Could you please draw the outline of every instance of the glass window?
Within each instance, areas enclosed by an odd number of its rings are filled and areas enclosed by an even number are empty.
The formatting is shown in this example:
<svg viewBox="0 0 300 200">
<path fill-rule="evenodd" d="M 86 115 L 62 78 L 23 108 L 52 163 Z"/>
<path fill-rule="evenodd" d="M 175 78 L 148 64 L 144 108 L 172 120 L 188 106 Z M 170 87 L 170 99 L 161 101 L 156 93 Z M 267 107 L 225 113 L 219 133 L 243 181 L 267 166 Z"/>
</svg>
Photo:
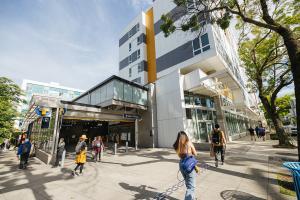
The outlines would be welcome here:
<svg viewBox="0 0 300 200">
<path fill-rule="evenodd" d="M 106 99 L 106 85 L 105 85 L 101 87 L 100 90 L 101 103 L 105 101 Z"/>
<path fill-rule="evenodd" d="M 142 89 L 141 89 L 134 87 L 133 88 L 133 103 L 139 104 L 143 104 L 142 97 Z"/>
<path fill-rule="evenodd" d="M 201 109 L 197 109 L 197 114 L 198 120 L 203 120 L 202 116 L 202 112 Z"/>
<path fill-rule="evenodd" d="M 205 107 L 207 106 L 206 103 L 206 98 L 205 97 L 201 97 L 201 105 Z"/>
<path fill-rule="evenodd" d="M 194 55 L 197 55 L 201 53 L 200 42 L 198 37 L 194 39 L 193 42 L 193 49 Z"/>
<path fill-rule="evenodd" d="M 203 120 L 207 120 L 208 118 L 208 111 L 206 110 L 202 110 L 202 114 Z"/>
<path fill-rule="evenodd" d="M 143 71 L 143 67 L 142 62 L 140 63 L 138 63 L 138 72 L 142 72 Z"/>
<path fill-rule="evenodd" d="M 195 100 L 195 105 L 201 105 L 201 101 L 199 96 L 197 96 L 193 99 Z"/>
<path fill-rule="evenodd" d="M 147 91 L 142 90 L 144 91 L 142 91 L 142 96 L 141 96 L 143 104 L 142 102 L 142 105 L 147 105 L 147 98 L 148 100 L 147 96 L 148 98 L 147 94 L 148 95 Z"/>
<path fill-rule="evenodd" d="M 213 120 L 213 116 L 212 111 L 207 111 L 208 113 L 208 120 Z"/>
<path fill-rule="evenodd" d="M 111 82 L 110 82 L 106 85 L 107 89 L 106 87 L 107 92 L 105 93 L 107 93 L 106 96 L 106 100 L 110 100 L 113 99 L 114 93 L 114 87 L 113 89 L 114 84 L 112 80 Z"/>
<path fill-rule="evenodd" d="M 132 86 L 128 84 L 125 84 L 124 82 L 124 101 L 128 102 L 132 102 Z"/>
<path fill-rule="evenodd" d="M 192 115 L 191 110 L 190 108 L 186 108 L 186 118 L 188 119 L 192 119 Z"/>
<path fill-rule="evenodd" d="M 137 24 L 136 25 L 136 31 L 139 31 L 140 25 L 139 27 L 139 23 Z"/>
<path fill-rule="evenodd" d="M 129 68 L 129 77 L 133 76 L 132 75 L 132 68 Z"/>
<path fill-rule="evenodd" d="M 132 58 L 130 54 L 128 57 L 128 63 L 131 63 L 132 62 Z"/>
<path fill-rule="evenodd" d="M 185 93 L 184 97 L 186 106 L 187 105 L 191 105 L 192 104 L 190 100 L 191 100 L 191 98 L 189 94 L 187 93 Z"/>
<path fill-rule="evenodd" d="M 123 92 L 124 94 L 123 82 L 115 80 L 114 83 L 114 99 L 121 100 L 123 100 L 124 97 Z"/>
<path fill-rule="evenodd" d="M 210 45 L 209 44 L 208 34 L 206 33 L 202 35 L 201 38 L 201 43 L 202 47 L 205 47 L 206 45 Z"/>
<path fill-rule="evenodd" d="M 131 47 L 132 47 L 131 43 L 129 43 L 129 51 L 131 51 Z"/>
<path fill-rule="evenodd" d="M 141 49 L 137 50 L 137 59 L 141 58 L 140 57 L 140 50 Z"/>
<path fill-rule="evenodd" d="M 191 11 L 196 8 L 195 5 L 195 1 L 194 0 L 190 0 L 186 2 L 187 10 L 190 11 Z"/>
<path fill-rule="evenodd" d="M 137 45 L 141 44 L 142 40 L 142 35 L 138 37 L 137 38 Z"/>
</svg>

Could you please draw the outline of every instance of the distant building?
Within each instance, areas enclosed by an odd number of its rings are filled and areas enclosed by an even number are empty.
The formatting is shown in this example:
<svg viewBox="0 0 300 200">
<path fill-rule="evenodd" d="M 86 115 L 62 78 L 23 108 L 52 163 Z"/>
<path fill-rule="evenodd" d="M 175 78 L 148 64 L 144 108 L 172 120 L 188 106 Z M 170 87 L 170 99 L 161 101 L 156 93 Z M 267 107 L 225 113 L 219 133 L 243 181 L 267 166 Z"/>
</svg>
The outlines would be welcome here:
<svg viewBox="0 0 300 200">
<path fill-rule="evenodd" d="M 82 90 L 68 87 L 62 86 L 58 83 L 53 82 L 47 83 L 30 80 L 24 79 L 22 83 L 21 88 L 24 92 L 24 94 L 23 99 L 27 102 L 25 103 L 20 105 L 19 110 L 21 114 L 25 114 L 27 112 L 28 108 L 28 104 L 30 101 L 33 95 L 43 95 L 53 97 L 58 97 L 62 99 L 63 100 L 71 100 L 81 95 L 84 91 Z M 20 125 L 20 121 L 22 121 L 23 120 L 19 120 L 16 124 L 16 128 Z"/>
</svg>

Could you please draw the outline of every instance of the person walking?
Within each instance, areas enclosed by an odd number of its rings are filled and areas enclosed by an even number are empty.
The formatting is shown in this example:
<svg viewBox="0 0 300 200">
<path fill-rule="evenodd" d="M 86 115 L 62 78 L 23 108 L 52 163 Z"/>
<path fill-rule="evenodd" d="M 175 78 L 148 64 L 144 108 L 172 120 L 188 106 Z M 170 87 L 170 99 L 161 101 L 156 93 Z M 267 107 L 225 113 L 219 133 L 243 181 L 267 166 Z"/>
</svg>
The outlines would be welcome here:
<svg viewBox="0 0 300 200">
<path fill-rule="evenodd" d="M 19 169 L 26 169 L 28 164 L 28 159 L 30 154 L 31 144 L 29 140 L 30 139 L 24 139 L 26 140 L 22 140 L 20 145 L 19 146 L 17 154 L 18 159 L 20 160 Z"/>
<path fill-rule="evenodd" d="M 255 133 L 256 131 L 257 138 L 260 138 L 259 131 L 259 127 L 257 125 L 255 128 Z"/>
<path fill-rule="evenodd" d="M 261 136 L 263 139 L 264 142 L 265 140 L 265 136 L 266 132 L 265 134 L 265 128 L 263 126 L 259 129 L 261 130 L 259 131 Z"/>
<path fill-rule="evenodd" d="M 250 134 L 251 140 L 251 141 L 255 140 L 256 142 L 255 131 L 250 125 L 250 128 L 248 130 Z"/>
<path fill-rule="evenodd" d="M 62 161 L 62 157 L 63 153 L 65 150 L 65 145 L 64 138 L 60 138 L 57 149 L 56 159 L 55 166 L 59 166 L 59 162 Z"/>
<path fill-rule="evenodd" d="M 95 162 L 100 161 L 101 161 L 101 154 L 104 148 L 104 146 L 101 136 L 98 136 L 94 142 L 94 150 L 95 154 L 94 159 Z"/>
<path fill-rule="evenodd" d="M 181 172 L 185 182 L 186 187 L 185 200 L 191 200 L 195 199 L 196 176 L 197 171 L 196 173 L 197 168 L 196 167 L 190 172 L 189 173 L 184 170 L 183 165 L 182 163 L 184 159 L 192 155 L 192 156 L 196 156 L 198 154 L 197 153 L 193 144 L 189 140 L 188 136 L 187 135 L 184 131 L 180 131 L 177 136 L 177 138 L 173 146 L 176 152 L 180 159 L 179 166 L 179 168 Z"/>
<path fill-rule="evenodd" d="M 219 163 L 218 155 L 221 154 L 221 158 L 222 166 L 224 163 L 225 156 L 226 140 L 225 135 L 223 131 L 220 130 L 220 128 L 219 124 L 215 124 L 215 126 L 211 133 L 210 137 L 211 145 L 212 145 L 215 156 L 215 166 L 218 167 L 218 161 Z"/>
<path fill-rule="evenodd" d="M 73 176 L 78 175 L 82 175 L 84 165 L 86 161 L 86 156 L 87 146 L 85 140 L 87 139 L 86 135 L 82 135 L 80 138 L 80 139 L 75 148 L 76 153 L 76 157 L 75 162 L 77 165 L 73 171 L 72 170 L 72 174 Z M 79 174 L 76 172 L 78 169 L 79 167 L 80 172 Z"/>
</svg>

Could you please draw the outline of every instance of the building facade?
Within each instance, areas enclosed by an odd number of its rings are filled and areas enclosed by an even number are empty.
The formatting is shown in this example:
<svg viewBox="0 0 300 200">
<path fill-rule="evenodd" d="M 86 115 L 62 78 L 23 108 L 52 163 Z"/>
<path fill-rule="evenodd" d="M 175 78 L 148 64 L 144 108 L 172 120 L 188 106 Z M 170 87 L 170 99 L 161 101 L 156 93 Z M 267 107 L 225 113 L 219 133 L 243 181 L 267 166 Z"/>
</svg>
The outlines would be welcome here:
<svg viewBox="0 0 300 200">
<path fill-rule="evenodd" d="M 237 47 L 230 29 L 223 31 L 216 25 L 209 24 L 206 20 L 200 22 L 204 27 L 201 34 L 197 33 L 177 31 L 166 38 L 160 27 L 162 23 L 161 16 L 165 14 L 173 14 L 182 9 L 188 9 L 188 7 L 179 7 L 171 1 L 156 0 L 149 9 L 138 16 L 125 28 L 120 37 L 119 44 L 119 61 L 120 76 L 143 85 L 154 83 L 155 87 L 155 104 L 158 112 L 153 113 L 156 118 L 155 130 L 157 134 L 157 147 L 171 147 L 179 130 L 183 130 L 188 133 L 193 142 L 207 143 L 209 139 L 209 133 L 217 122 L 225 132 L 229 141 L 245 135 L 248 128 L 257 124 L 260 119 L 257 110 L 257 104 L 253 94 L 249 94 L 245 87 L 246 77 L 238 56 Z M 183 16 L 178 16 L 175 23 L 179 23 Z"/>
<path fill-rule="evenodd" d="M 47 83 L 30 80 L 24 79 L 22 83 L 21 88 L 23 90 L 24 94 L 23 99 L 24 99 L 26 103 L 22 103 L 18 108 L 22 115 L 25 115 L 28 110 L 29 103 L 33 95 L 42 95 L 51 97 L 55 97 L 59 98 L 63 100 L 71 100 L 81 95 L 84 91 L 79 89 L 76 89 L 59 85 L 58 83 L 50 82 L 52 83 Z M 16 121 L 16 128 L 20 128 L 20 122 L 22 123 L 23 119 L 20 119 Z"/>
</svg>

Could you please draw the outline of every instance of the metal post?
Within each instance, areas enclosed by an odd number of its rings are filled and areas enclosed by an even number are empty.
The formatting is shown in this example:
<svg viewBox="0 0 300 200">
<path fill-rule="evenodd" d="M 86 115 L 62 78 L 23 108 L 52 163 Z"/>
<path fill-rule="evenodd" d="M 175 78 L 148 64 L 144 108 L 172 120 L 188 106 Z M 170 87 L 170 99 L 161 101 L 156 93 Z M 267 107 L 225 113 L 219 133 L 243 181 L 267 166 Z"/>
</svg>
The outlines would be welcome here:
<svg viewBox="0 0 300 200">
<path fill-rule="evenodd" d="M 114 143 L 114 155 L 118 154 L 117 153 L 117 143 Z"/>
<path fill-rule="evenodd" d="M 138 119 L 135 119 L 135 150 L 139 149 L 138 148 Z"/>
<path fill-rule="evenodd" d="M 65 167 L 64 166 L 64 163 L 66 154 L 66 150 L 64 150 L 62 156 L 61 164 L 61 168 Z"/>
<path fill-rule="evenodd" d="M 126 141 L 126 150 L 125 150 L 127 154 L 128 152 L 128 141 Z"/>
<path fill-rule="evenodd" d="M 59 107 L 57 107 L 56 110 L 55 123 L 54 127 L 53 136 L 52 143 L 53 141 L 52 146 L 52 151 L 51 149 L 52 155 L 55 155 L 56 151 L 56 141 L 58 129 L 59 125 L 58 127 L 59 118 L 58 120 L 59 116 Z"/>
</svg>

